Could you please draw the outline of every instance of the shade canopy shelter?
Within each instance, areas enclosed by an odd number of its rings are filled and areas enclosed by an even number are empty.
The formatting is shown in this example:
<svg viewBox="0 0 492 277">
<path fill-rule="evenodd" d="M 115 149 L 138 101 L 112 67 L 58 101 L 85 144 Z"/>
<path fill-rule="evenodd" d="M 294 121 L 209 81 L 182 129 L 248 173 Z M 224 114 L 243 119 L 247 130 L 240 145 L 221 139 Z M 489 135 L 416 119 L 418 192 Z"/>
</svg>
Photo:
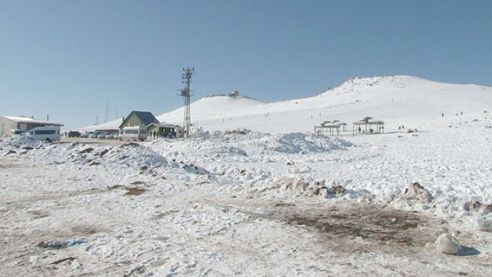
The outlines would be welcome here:
<svg viewBox="0 0 492 277">
<path fill-rule="evenodd" d="M 373 119 L 372 117 L 368 116 L 367 116 L 362 119 L 353 123 L 353 135 L 360 134 L 379 134 L 384 133 L 384 122 L 380 120 Z"/>
<path fill-rule="evenodd" d="M 341 127 L 344 132 L 346 129 L 347 124 L 338 120 L 333 120 L 335 121 L 326 121 L 317 126 L 314 127 L 314 128 L 315 133 L 319 133 L 328 132 L 330 136 L 331 135 L 340 135 L 340 129 Z"/>
</svg>

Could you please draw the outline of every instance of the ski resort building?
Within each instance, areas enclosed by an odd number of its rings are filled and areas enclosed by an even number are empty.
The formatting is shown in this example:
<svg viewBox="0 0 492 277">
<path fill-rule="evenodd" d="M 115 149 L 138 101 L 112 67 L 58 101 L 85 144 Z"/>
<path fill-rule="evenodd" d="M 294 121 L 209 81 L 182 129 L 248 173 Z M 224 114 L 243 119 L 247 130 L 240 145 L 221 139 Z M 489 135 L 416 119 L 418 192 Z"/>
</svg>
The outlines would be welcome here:
<svg viewBox="0 0 492 277">
<path fill-rule="evenodd" d="M 63 124 L 46 121 L 38 120 L 34 119 L 30 117 L 14 116 L 0 116 L 0 136 L 8 136 L 14 134 L 25 132 L 37 127 L 51 127 L 55 126 L 59 127 L 63 126 Z"/>
<path fill-rule="evenodd" d="M 369 116 L 366 116 L 366 117 L 360 120 L 353 123 L 353 135 L 362 134 L 379 134 L 384 133 L 384 122 L 380 120 L 376 120 Z"/>
<path fill-rule="evenodd" d="M 120 125 L 119 128 L 121 130 L 126 127 L 139 127 L 146 128 L 149 124 L 154 123 L 158 124 L 159 122 L 151 112 L 137 111 L 132 111 L 123 121 Z"/>
</svg>

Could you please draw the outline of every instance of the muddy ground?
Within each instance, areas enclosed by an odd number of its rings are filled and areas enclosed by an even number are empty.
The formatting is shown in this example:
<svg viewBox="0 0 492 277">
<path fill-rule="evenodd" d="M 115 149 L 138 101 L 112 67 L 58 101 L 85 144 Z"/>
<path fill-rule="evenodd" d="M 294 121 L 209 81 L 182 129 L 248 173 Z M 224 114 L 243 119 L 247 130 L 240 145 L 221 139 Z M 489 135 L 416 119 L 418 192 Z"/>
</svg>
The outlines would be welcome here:
<svg viewBox="0 0 492 277">
<path fill-rule="evenodd" d="M 369 275 L 388 276 L 445 276 L 454 275 L 487 276 L 492 270 L 492 259 L 488 256 L 479 254 L 462 257 L 437 255 L 432 244 L 438 236 L 450 228 L 445 220 L 410 211 L 397 210 L 367 202 L 354 202 L 334 203 L 306 198 L 286 199 L 216 192 L 209 188 L 175 189 L 169 180 L 154 181 L 144 176 L 119 180 L 91 172 L 64 170 L 53 175 L 57 165 L 36 165 L 23 160 L 0 158 L 0 193 L 0 229 L 2 236 L 0 251 L 0 276 L 148 276 L 176 275 L 193 276 L 229 276 L 233 275 L 260 276 L 297 275 L 306 276 L 365 276 Z M 64 249 L 39 248 L 40 243 L 52 240 L 63 240 L 85 238 L 87 243 Z M 460 233 L 460 240 L 467 245 L 477 244 L 474 234 Z"/>
</svg>

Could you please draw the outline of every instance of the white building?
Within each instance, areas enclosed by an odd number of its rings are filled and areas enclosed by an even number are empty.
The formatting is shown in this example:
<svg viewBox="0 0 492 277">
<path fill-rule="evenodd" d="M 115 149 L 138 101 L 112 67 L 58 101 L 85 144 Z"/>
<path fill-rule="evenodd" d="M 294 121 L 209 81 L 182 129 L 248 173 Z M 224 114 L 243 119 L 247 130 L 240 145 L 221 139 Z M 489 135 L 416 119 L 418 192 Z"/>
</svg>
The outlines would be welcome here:
<svg viewBox="0 0 492 277">
<path fill-rule="evenodd" d="M 63 124 L 39 120 L 36 120 L 32 118 L 27 117 L 11 116 L 0 116 L 0 136 L 8 136 L 16 132 L 23 132 L 28 131 L 36 127 L 63 126 Z"/>
</svg>

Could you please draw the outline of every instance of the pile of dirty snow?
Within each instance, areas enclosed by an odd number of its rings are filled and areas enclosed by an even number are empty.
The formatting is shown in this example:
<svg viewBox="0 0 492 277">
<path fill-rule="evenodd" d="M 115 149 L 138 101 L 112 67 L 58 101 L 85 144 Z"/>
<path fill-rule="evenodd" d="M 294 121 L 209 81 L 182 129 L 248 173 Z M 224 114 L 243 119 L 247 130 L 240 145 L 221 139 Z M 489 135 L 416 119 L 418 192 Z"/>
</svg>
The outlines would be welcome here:
<svg viewBox="0 0 492 277">
<path fill-rule="evenodd" d="M 14 136 L 2 139 L 1 143 L 0 144 L 1 147 L 6 149 L 21 148 L 30 147 L 34 148 L 38 147 L 44 143 L 37 140 L 36 140 L 29 136 L 21 135 L 16 135 Z"/>
<path fill-rule="evenodd" d="M 138 168 L 146 167 L 145 168 L 165 166 L 169 164 L 166 158 L 152 150 L 147 147 L 136 144 L 125 144 L 117 147 L 112 147 L 112 149 L 108 151 L 108 153 L 102 157 L 102 162 L 117 165 L 125 165 L 129 167 Z"/>
<path fill-rule="evenodd" d="M 168 160 L 161 155 L 147 147 L 137 144 L 110 145 L 75 143 L 68 144 L 60 143 L 48 143 L 40 142 L 24 136 L 16 136 L 0 142 L 0 147 L 6 154 L 13 155 L 23 155 L 27 156 L 33 160 L 41 163 L 74 166 L 86 165 L 91 166 L 103 166 L 109 168 L 132 168 L 137 169 L 169 166 Z"/>
<path fill-rule="evenodd" d="M 287 133 L 285 134 L 277 135 L 273 137 L 272 146 L 271 146 L 275 151 L 292 154 L 306 154 L 315 153 L 326 152 L 334 150 L 339 150 L 353 145 L 349 142 L 341 139 L 337 139 L 331 140 L 328 136 L 320 134 L 300 133 Z"/>
<path fill-rule="evenodd" d="M 337 138 L 333 139 L 325 135 L 308 133 L 289 133 L 274 135 L 268 133 L 254 132 L 246 132 L 242 133 L 230 132 L 217 132 L 211 133 L 205 132 L 197 134 L 193 139 L 182 142 L 188 148 L 193 148 L 196 153 L 203 153 L 209 155 L 219 154 L 232 155 L 248 156 L 249 153 L 254 153 L 259 151 L 263 153 L 268 152 L 272 154 L 279 152 L 289 154 L 306 154 L 326 152 L 343 149 L 353 146 L 350 142 Z M 155 143 L 155 147 L 159 147 L 159 143 Z"/>
</svg>

